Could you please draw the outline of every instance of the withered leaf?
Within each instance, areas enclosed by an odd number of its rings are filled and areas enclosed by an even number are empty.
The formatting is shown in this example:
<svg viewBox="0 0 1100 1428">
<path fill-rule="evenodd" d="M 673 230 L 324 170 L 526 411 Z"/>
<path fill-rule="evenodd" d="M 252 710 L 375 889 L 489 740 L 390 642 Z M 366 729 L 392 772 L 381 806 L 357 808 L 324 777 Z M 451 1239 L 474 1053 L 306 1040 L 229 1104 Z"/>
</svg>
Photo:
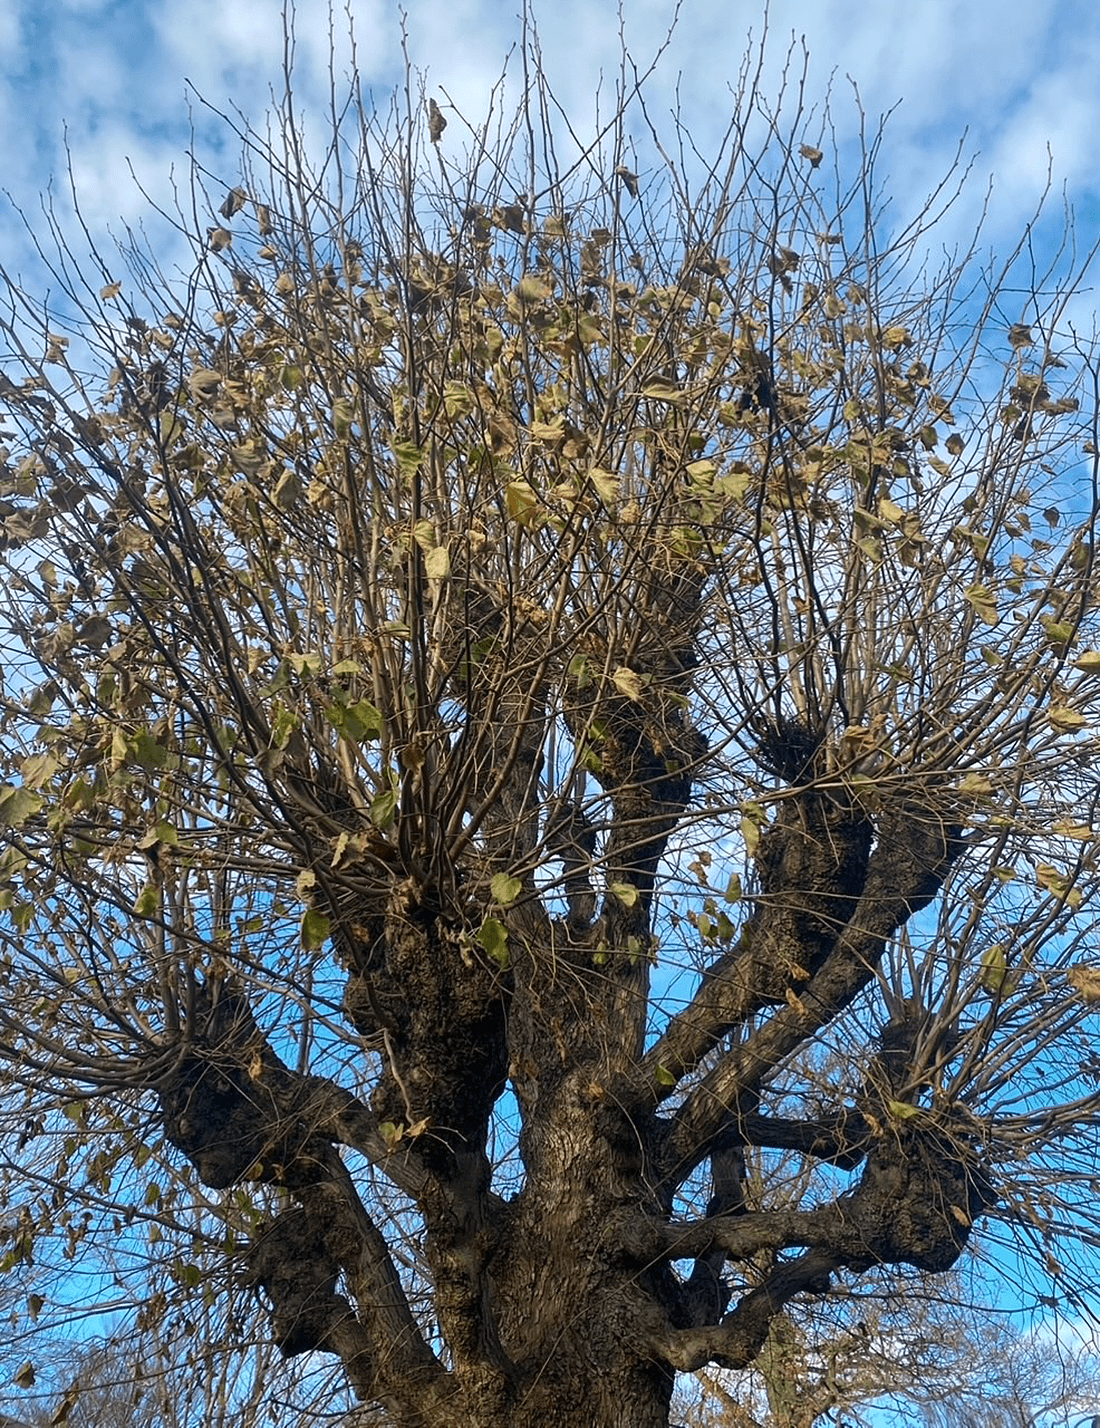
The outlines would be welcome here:
<svg viewBox="0 0 1100 1428">
<path fill-rule="evenodd" d="M 239 186 L 232 189 L 219 209 L 219 215 L 227 220 L 232 219 L 237 212 L 246 204 L 248 196 L 245 190 Z"/>
<path fill-rule="evenodd" d="M 638 175 L 623 165 L 618 165 L 614 171 L 615 175 L 624 185 L 633 199 L 637 199 L 639 195 Z"/>
</svg>

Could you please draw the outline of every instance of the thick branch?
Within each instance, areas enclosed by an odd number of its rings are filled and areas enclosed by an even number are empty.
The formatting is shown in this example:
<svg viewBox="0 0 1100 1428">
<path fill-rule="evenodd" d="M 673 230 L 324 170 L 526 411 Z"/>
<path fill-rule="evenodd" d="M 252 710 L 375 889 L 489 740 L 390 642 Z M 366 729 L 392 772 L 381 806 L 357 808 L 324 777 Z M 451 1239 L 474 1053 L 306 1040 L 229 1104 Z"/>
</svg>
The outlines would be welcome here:
<svg viewBox="0 0 1100 1428">
<path fill-rule="evenodd" d="M 672 1019 L 650 1054 L 650 1060 L 678 1077 L 691 1071 L 717 1046 L 721 1039 L 764 1007 L 785 1001 L 788 991 L 799 992 L 822 965 L 857 908 L 868 871 L 872 828 L 869 819 L 843 797 L 814 790 L 807 787 L 782 803 L 776 825 L 763 835 L 756 857 L 762 891 L 736 945 L 720 956 L 706 972 L 692 1002 Z"/>
<path fill-rule="evenodd" d="M 904 805 L 879 827 L 879 842 L 870 861 L 865 887 L 854 914 L 836 946 L 804 989 L 742 1044 L 732 1049 L 695 1089 L 676 1113 L 663 1155 L 664 1175 L 678 1184 L 697 1166 L 736 1108 L 749 1105 L 772 1068 L 837 1016 L 871 980 L 891 936 L 935 896 L 961 846 L 958 829 L 927 813 Z M 650 1086 L 657 1088 L 655 1049 L 646 1058 Z"/>
<path fill-rule="evenodd" d="M 743 1369 L 751 1363 L 766 1340 L 772 1320 L 795 1294 L 818 1287 L 838 1266 L 838 1258 L 825 1250 L 809 1250 L 793 1262 L 783 1264 L 773 1271 L 762 1286 L 746 1295 L 718 1326 L 682 1330 L 668 1329 L 648 1335 L 648 1347 L 678 1371 L 691 1372 L 712 1361 L 730 1370 Z"/>
</svg>

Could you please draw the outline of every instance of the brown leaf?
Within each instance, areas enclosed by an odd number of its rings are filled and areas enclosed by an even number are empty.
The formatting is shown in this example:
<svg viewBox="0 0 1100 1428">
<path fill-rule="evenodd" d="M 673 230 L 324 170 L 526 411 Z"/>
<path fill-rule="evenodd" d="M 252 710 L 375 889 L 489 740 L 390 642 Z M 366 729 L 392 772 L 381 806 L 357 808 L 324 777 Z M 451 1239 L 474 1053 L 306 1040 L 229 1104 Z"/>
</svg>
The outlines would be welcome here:
<svg viewBox="0 0 1100 1428">
<path fill-rule="evenodd" d="M 434 98 L 430 98 L 428 103 L 429 121 L 429 134 L 430 140 L 434 144 L 439 142 L 447 125 L 447 120 L 439 108 Z"/>
<path fill-rule="evenodd" d="M 228 194 L 225 200 L 219 209 L 219 215 L 227 220 L 232 219 L 237 212 L 246 204 L 248 196 L 245 190 L 240 187 L 235 187 Z"/>
<path fill-rule="evenodd" d="M 623 165 L 619 165 L 614 171 L 615 175 L 624 185 L 632 198 L 636 200 L 639 196 L 638 175 Z"/>
</svg>

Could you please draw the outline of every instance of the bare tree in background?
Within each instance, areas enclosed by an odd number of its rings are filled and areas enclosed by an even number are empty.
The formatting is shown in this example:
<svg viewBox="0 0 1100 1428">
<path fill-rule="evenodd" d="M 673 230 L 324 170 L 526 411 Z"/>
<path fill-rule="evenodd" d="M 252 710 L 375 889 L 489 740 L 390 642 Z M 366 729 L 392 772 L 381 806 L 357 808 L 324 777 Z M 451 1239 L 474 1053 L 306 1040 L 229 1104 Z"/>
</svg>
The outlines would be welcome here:
<svg viewBox="0 0 1100 1428">
<path fill-rule="evenodd" d="M 1096 365 L 1066 316 L 1080 275 L 1068 247 L 1037 269 L 1030 236 L 995 269 L 964 253 L 930 263 L 950 184 L 893 227 L 874 184 L 879 135 L 853 171 L 829 162 L 829 117 L 763 102 L 749 58 L 721 152 L 703 163 L 678 125 L 659 136 L 628 58 L 615 110 L 592 139 L 567 126 L 525 31 L 522 105 L 475 125 L 410 82 L 389 115 L 334 106 L 330 147 L 307 158 L 290 91 L 266 138 L 246 130 L 241 178 L 175 217 L 192 265 L 180 282 L 134 240 L 111 253 L 44 220 L 36 235 L 54 273 L 47 304 L 8 283 L 3 366 L 0 1032 L 7 1155 L 4 1268 L 66 1266 L 68 1301 L 113 1299 L 226 1377 L 213 1421 L 238 1422 L 231 1356 L 274 1344 L 319 1414 L 378 1404 L 397 1428 L 660 1428 L 678 1371 L 747 1369 L 804 1302 L 827 1303 L 869 1274 L 941 1275 L 986 1235 L 1039 1267 L 1050 1307 L 1078 1303 L 1097 1231 L 1096 824 L 1100 643 L 1095 617 Z M 277 1419 L 283 1393 L 275 1375 L 254 1381 Z"/>
<path fill-rule="evenodd" d="M 1070 1329 L 1058 1337 L 1044 1328 L 1024 1330 L 998 1304 L 980 1299 L 954 1276 L 946 1282 L 880 1296 L 867 1292 L 847 1306 L 832 1303 L 792 1305 L 773 1321 L 769 1335 L 752 1368 L 733 1374 L 712 1367 L 682 1382 L 673 1401 L 673 1417 L 687 1428 L 808 1428 L 817 1423 L 920 1425 L 924 1428 L 1021 1428 L 1086 1419 L 1100 1404 L 1100 1360 Z"/>
</svg>

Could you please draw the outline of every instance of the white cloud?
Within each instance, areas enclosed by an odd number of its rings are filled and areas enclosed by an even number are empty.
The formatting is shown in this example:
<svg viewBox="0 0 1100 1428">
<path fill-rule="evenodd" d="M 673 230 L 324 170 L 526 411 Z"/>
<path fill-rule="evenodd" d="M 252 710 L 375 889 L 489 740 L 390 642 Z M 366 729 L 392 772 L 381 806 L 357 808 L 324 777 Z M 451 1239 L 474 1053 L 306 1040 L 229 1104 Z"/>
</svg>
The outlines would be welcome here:
<svg viewBox="0 0 1100 1428">
<path fill-rule="evenodd" d="M 1100 16 L 1089 0 L 1040 0 L 1006 7 L 1000 0 L 881 0 L 772 0 L 763 91 L 775 92 L 791 36 L 805 37 L 811 55 L 807 102 L 819 102 L 833 76 L 833 111 L 841 140 L 851 143 L 859 126 L 846 74 L 855 79 L 872 127 L 882 111 L 902 101 L 890 125 L 881 169 L 902 213 L 911 211 L 949 163 L 961 130 L 970 126 L 969 152 L 980 150 L 977 181 L 957 217 L 957 236 L 966 234 L 982 203 L 985 173 L 998 170 L 989 237 L 1000 242 L 1025 220 L 1045 179 L 1049 141 L 1057 175 L 1080 205 L 1099 203 L 1091 140 L 1100 127 L 1100 92 L 1093 81 L 1100 58 Z M 169 169 L 183 170 L 193 119 L 203 160 L 228 180 L 236 171 L 238 145 L 201 106 L 188 111 L 187 81 L 216 108 L 242 111 L 258 126 L 282 84 L 283 35 L 279 0 L 56 0 L 46 24 L 38 0 L 9 0 L 0 6 L 0 122 L 20 138 L 8 148 L 5 181 L 19 203 L 33 212 L 38 192 L 64 175 L 63 131 L 67 121 L 85 209 L 97 224 L 141 210 L 127 174 L 128 155 L 159 199 L 170 196 Z M 660 124 L 677 102 L 704 152 L 726 125 L 750 27 L 760 32 L 762 8 L 728 5 L 727 0 L 690 0 L 649 92 L 650 112 Z M 481 120 L 518 28 L 515 9 L 486 0 L 409 0 L 409 53 L 434 94 L 444 91 L 473 123 Z M 538 19 L 552 91 L 582 131 L 591 130 L 601 81 L 605 114 L 619 73 L 619 23 L 614 9 L 579 0 L 561 0 Z M 299 0 L 296 10 L 295 92 L 307 131 L 323 136 L 326 126 L 330 32 L 327 0 Z M 359 66 L 366 89 L 382 102 L 402 76 L 399 16 L 388 0 L 354 3 Z M 624 0 L 626 39 L 636 63 L 645 65 L 662 39 L 672 10 L 665 0 Z M 333 34 L 338 87 L 350 67 L 343 12 L 337 5 Z M 9 261 L 22 244 L 9 225 L 1 225 L 0 259 Z M 522 74 L 513 56 L 508 89 L 513 103 L 521 94 Z"/>
</svg>

